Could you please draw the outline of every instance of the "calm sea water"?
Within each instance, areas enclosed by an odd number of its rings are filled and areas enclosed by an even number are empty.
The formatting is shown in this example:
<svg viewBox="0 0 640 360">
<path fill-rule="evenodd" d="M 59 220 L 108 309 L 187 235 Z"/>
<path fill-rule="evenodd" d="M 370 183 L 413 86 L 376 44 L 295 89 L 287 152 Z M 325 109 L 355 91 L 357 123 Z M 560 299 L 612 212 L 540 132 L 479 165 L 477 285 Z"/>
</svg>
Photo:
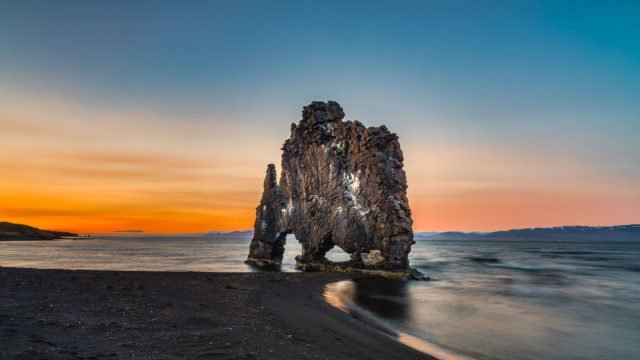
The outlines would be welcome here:
<svg viewBox="0 0 640 360">
<path fill-rule="evenodd" d="M 610 242 L 606 243 L 553 241 L 537 242 L 516 242 L 431 241 L 419 242 L 412 252 L 412 266 L 431 276 L 432 282 L 356 281 L 353 302 L 383 319 L 395 328 L 446 349 L 478 359 L 640 359 L 640 242 Z"/>
<path fill-rule="evenodd" d="M 419 241 L 411 252 L 411 264 L 433 279 L 425 282 L 404 282 L 384 280 L 370 280 L 353 282 L 349 293 L 355 307 L 372 315 L 385 325 L 433 344 L 452 353 L 482 359 L 640 359 L 640 243 L 610 241 L 605 243 L 553 241 L 537 242 Z M 108 237 L 86 240 L 73 240 L 21 242 L 0 242 L 0 266 L 48 268 L 172 271 L 256 271 L 243 263 L 248 251 L 248 239 L 220 239 L 189 237 Z M 301 251 L 296 241 L 288 241 L 282 271 L 293 271 L 294 256 Z M 344 259 L 346 254 L 331 253 L 334 260 Z"/>
</svg>

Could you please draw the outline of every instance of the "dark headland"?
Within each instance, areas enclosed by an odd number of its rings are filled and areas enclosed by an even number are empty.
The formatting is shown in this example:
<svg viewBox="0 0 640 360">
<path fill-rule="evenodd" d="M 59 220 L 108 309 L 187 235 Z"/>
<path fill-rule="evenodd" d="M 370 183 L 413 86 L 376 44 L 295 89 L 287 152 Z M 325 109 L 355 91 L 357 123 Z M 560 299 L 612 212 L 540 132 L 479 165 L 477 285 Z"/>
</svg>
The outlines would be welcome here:
<svg viewBox="0 0 640 360">
<path fill-rule="evenodd" d="M 51 240 L 63 237 L 75 237 L 79 235 L 74 233 L 57 231 L 46 230 L 42 230 L 31 226 L 6 222 L 0 222 L 0 241 L 5 240 Z"/>
</svg>

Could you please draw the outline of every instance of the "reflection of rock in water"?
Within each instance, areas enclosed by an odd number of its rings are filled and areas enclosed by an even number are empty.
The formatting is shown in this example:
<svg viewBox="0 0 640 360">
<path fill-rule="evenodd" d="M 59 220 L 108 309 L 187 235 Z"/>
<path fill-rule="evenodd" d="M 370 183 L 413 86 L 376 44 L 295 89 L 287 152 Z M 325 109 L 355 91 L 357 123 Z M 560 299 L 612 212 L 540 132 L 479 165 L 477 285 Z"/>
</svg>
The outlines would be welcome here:
<svg viewBox="0 0 640 360">
<path fill-rule="evenodd" d="M 403 332 L 393 326 L 393 322 L 384 320 L 396 320 L 400 323 L 409 319 L 412 310 L 407 293 L 408 283 L 403 281 L 383 278 L 368 278 L 356 280 L 348 280 L 327 284 L 323 293 L 324 300 L 331 305 L 350 314 L 355 318 L 376 329 L 390 336 L 394 337 L 400 342 L 417 350 L 441 360 L 472 360 L 467 357 L 442 348 L 437 345 Z"/>
<path fill-rule="evenodd" d="M 410 314 L 410 305 L 407 292 L 407 288 L 408 284 L 404 281 L 384 278 L 374 278 L 370 279 L 364 279 L 354 280 L 353 302 L 379 316 L 389 319 L 404 319 Z"/>
<path fill-rule="evenodd" d="M 291 125 L 291 135 L 283 145 L 282 172 L 278 183 L 274 165 L 268 165 L 262 198 L 256 212 L 254 232 L 247 261 L 258 265 L 277 264 L 282 260 L 286 235 L 292 233 L 302 243 L 302 253 L 297 260 L 302 264 L 326 264 L 325 254 L 337 245 L 351 256 L 351 265 L 359 268 L 395 270 L 408 269 L 408 256 L 413 240 L 411 212 L 406 195 L 407 186 L 403 163 L 403 156 L 397 137 L 384 126 L 367 128 L 357 121 L 343 121 L 344 113 L 338 103 L 330 101 L 313 103 L 303 109 L 301 122 Z M 313 270 L 322 270 L 324 266 L 316 266 Z"/>
</svg>

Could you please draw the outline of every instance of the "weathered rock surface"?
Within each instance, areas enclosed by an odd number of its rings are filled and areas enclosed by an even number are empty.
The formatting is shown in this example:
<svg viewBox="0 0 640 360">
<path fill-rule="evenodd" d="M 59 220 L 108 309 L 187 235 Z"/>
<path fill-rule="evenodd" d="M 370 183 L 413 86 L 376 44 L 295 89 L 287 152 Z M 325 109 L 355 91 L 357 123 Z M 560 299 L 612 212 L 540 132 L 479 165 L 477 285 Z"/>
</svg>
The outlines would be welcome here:
<svg viewBox="0 0 640 360">
<path fill-rule="evenodd" d="M 337 102 L 314 102 L 303 108 L 301 122 L 291 125 L 291 134 L 282 147 L 282 171 L 278 185 L 274 164 L 268 165 L 262 198 L 256 212 L 255 229 L 247 262 L 262 265 L 281 263 L 287 233 L 293 233 L 302 246 L 303 252 L 297 259 L 299 264 L 326 263 L 325 254 L 336 245 L 351 255 L 350 266 L 369 269 L 407 269 L 409 264 L 408 257 L 413 241 L 411 213 L 406 195 L 407 185 L 403 164 L 403 156 L 397 136 L 384 126 L 367 128 L 358 121 L 343 121 L 344 112 Z"/>
</svg>

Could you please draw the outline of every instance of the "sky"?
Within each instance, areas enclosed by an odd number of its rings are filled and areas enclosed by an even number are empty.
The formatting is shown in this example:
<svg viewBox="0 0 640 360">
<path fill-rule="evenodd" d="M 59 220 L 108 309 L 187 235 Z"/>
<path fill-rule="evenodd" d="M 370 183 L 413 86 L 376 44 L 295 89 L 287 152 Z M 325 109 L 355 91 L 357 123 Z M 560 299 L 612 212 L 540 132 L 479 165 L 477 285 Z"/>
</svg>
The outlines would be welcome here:
<svg viewBox="0 0 640 360">
<path fill-rule="evenodd" d="M 178 233 L 252 228 L 267 163 L 280 163 L 280 147 L 289 134 L 290 123 L 299 121 L 301 108 L 314 100 L 338 100 L 348 118 L 371 126 L 385 125 L 399 136 L 404 154 L 415 231 L 438 230 L 486 231 L 513 228 L 570 225 L 610 225 L 640 222 L 640 2 L 606 1 L 70 1 L 1 0 L 0 13 L 0 220 L 84 233 L 136 229 L 152 233 Z"/>
</svg>

